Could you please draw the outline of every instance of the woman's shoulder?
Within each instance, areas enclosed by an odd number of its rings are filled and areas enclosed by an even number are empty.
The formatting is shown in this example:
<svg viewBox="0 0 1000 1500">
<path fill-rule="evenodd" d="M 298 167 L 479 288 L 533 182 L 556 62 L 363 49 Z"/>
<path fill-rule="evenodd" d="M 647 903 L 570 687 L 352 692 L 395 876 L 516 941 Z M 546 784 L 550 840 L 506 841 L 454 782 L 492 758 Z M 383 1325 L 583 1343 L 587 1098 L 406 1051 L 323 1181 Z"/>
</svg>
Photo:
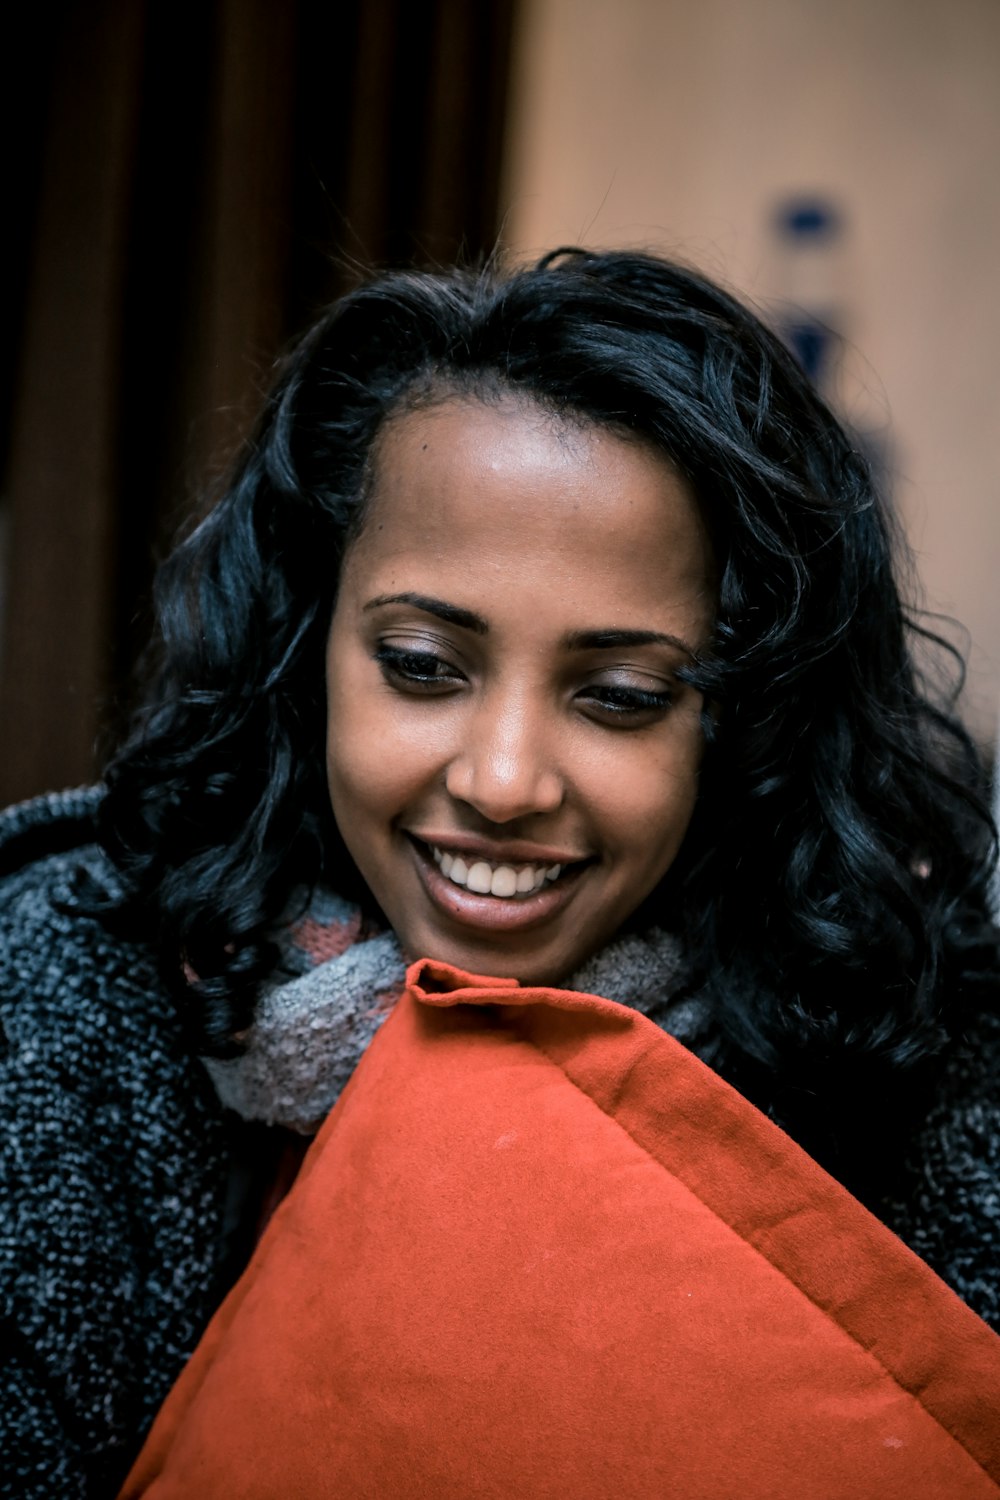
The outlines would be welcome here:
<svg viewBox="0 0 1000 1500">
<path fill-rule="evenodd" d="M 0 812 L 0 877 L 38 857 L 95 840 L 96 818 L 104 793 L 103 786 L 93 785 L 48 793 L 10 806 Z"/>
<path fill-rule="evenodd" d="M 885 1205 L 884 1216 L 891 1227 L 947 1281 L 988 1322 L 1000 1331 L 1000 1007 L 995 996 L 980 1007 L 950 1054 L 933 1106 L 913 1139 L 907 1161 L 907 1189 Z"/>
<path fill-rule="evenodd" d="M 96 939 L 102 924 L 79 902 L 80 883 L 94 881 L 97 888 L 116 887 L 114 871 L 98 846 L 96 820 L 103 793 L 99 786 L 48 794 L 0 810 L 0 962 L 16 955 L 28 962 L 39 953 L 39 940 L 46 928 L 57 929 L 62 939 L 74 945 Z M 19 945 L 21 934 L 30 941 Z"/>
<path fill-rule="evenodd" d="M 96 821 L 103 789 L 94 787 L 45 796 L 0 812 L 0 1025 L 7 1044 L 0 1065 L 0 1081 L 22 1062 L 36 1077 L 44 1070 L 59 1078 L 63 1090 L 108 1101 L 109 1090 L 119 1097 L 153 1094 L 197 1103 L 207 1091 L 207 1081 L 193 1053 L 173 996 L 163 980 L 156 950 L 142 934 L 131 931 L 116 909 L 123 892 L 120 877 L 98 843 Z"/>
<path fill-rule="evenodd" d="M 155 955 L 147 944 L 116 931 L 103 918 L 98 906 L 112 906 L 121 890 L 116 873 L 97 843 L 96 819 L 103 789 L 94 787 L 47 795 L 0 812 L 0 1010 L 9 1039 L 30 1016 L 33 1027 L 84 1030 L 93 1023 L 110 1038 L 109 1017 L 135 1018 L 135 993 L 142 993 L 141 1013 L 148 1020 L 154 1016 L 169 1025 L 171 1004 L 158 977 Z"/>
</svg>

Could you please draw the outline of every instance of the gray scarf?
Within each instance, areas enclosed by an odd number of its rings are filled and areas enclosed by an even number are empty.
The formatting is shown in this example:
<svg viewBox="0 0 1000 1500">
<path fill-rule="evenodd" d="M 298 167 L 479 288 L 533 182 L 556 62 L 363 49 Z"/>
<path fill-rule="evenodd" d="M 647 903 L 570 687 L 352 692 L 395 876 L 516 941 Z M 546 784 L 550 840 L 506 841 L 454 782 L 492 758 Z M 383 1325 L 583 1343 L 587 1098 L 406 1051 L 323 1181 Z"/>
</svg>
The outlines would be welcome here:
<svg viewBox="0 0 1000 1500">
<path fill-rule="evenodd" d="M 243 1055 L 233 1060 L 203 1060 L 222 1103 L 246 1119 L 284 1126 L 307 1136 L 318 1130 L 377 1031 L 386 1020 L 404 987 L 406 962 L 391 931 L 364 939 L 359 910 L 329 892 L 317 894 L 306 915 L 289 929 L 278 970 L 262 992 Z M 645 933 L 620 937 L 585 963 L 571 978 L 565 988 L 599 995 L 637 1009 L 709 1062 L 713 1047 L 712 1027 L 705 1006 L 691 999 L 675 998 L 685 976 L 678 939 L 656 928 Z"/>
</svg>

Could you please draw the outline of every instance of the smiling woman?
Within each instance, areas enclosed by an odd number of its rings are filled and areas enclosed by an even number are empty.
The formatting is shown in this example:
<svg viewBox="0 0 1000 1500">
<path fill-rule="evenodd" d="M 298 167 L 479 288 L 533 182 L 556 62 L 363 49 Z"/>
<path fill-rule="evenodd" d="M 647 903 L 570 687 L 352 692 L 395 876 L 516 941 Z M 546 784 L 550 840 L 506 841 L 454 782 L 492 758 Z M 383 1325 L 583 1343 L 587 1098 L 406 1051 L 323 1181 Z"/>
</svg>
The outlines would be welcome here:
<svg viewBox="0 0 1000 1500">
<path fill-rule="evenodd" d="M 661 880 L 681 845 L 695 804 L 703 742 L 700 693 L 676 674 L 709 644 L 714 611 L 711 547 L 691 491 L 657 451 L 631 436 L 567 420 L 531 401 L 507 398 L 488 403 L 442 395 L 392 419 L 376 446 L 363 526 L 345 558 L 328 647 L 328 776 L 334 816 L 351 856 L 409 955 L 430 954 L 476 972 L 503 972 L 528 983 L 558 983 L 614 936 Z"/>
<path fill-rule="evenodd" d="M 742 305 L 694 273 L 637 253 L 558 252 L 531 268 L 383 275 L 336 303 L 289 355 L 223 499 L 163 566 L 144 703 L 101 788 L 16 808 L 0 819 L 7 1150 L 16 1232 L 0 1234 L 0 1276 L 11 1328 L 0 1412 L 22 1495 L 110 1493 L 192 1352 L 124 1493 L 229 1500 L 295 1495 L 689 1497 L 754 1500 L 795 1491 L 827 1500 L 1000 1493 L 1000 1346 L 981 1319 L 1000 1326 L 998 937 L 988 915 L 994 841 L 976 748 L 915 667 L 935 642 L 905 608 L 894 579 L 894 527 L 860 454 L 776 339 Z"/>
</svg>

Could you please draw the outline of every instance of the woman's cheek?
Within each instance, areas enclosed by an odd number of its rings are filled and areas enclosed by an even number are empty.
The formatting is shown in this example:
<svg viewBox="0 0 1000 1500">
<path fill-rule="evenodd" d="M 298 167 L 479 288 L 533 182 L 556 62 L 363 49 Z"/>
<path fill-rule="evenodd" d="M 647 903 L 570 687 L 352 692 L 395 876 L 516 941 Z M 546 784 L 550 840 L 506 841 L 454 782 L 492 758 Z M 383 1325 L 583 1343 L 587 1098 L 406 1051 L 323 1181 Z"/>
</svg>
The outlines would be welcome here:
<svg viewBox="0 0 1000 1500">
<path fill-rule="evenodd" d="M 678 853 L 693 815 L 698 793 L 702 740 L 700 722 L 696 716 L 673 726 L 678 732 L 670 736 L 666 752 L 651 756 L 633 782 L 634 795 L 618 811 L 619 825 L 629 828 L 636 853 L 644 847 L 646 857 L 638 862 L 654 871 L 656 880 L 661 878 Z"/>
</svg>

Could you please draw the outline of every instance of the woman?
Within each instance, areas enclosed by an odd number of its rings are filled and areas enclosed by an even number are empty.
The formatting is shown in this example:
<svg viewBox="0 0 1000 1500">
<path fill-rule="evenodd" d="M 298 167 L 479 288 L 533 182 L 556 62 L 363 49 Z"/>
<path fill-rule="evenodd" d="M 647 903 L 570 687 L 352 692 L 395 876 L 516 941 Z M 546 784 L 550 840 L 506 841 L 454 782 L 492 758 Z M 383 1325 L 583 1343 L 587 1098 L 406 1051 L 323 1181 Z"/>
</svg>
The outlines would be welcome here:
<svg viewBox="0 0 1000 1500">
<path fill-rule="evenodd" d="M 384 276 L 337 303 L 290 356 L 225 497 L 162 570 L 159 643 L 143 710 L 107 773 L 106 789 L 13 809 L 5 823 L 5 1027 L 19 1246 L 3 1253 L 12 1329 L 6 1409 L 21 1493 L 108 1494 L 292 1174 L 284 1128 L 310 1136 L 390 1010 L 408 960 L 427 957 L 475 974 L 596 993 L 641 1008 L 769 1115 L 894 1229 L 982 1316 L 999 1324 L 996 940 L 987 902 L 994 843 L 975 751 L 947 707 L 933 701 L 911 652 L 934 642 L 907 618 L 892 573 L 899 545 L 862 457 L 779 345 L 744 307 L 694 274 L 638 254 L 569 252 L 522 271 Z"/>
</svg>

